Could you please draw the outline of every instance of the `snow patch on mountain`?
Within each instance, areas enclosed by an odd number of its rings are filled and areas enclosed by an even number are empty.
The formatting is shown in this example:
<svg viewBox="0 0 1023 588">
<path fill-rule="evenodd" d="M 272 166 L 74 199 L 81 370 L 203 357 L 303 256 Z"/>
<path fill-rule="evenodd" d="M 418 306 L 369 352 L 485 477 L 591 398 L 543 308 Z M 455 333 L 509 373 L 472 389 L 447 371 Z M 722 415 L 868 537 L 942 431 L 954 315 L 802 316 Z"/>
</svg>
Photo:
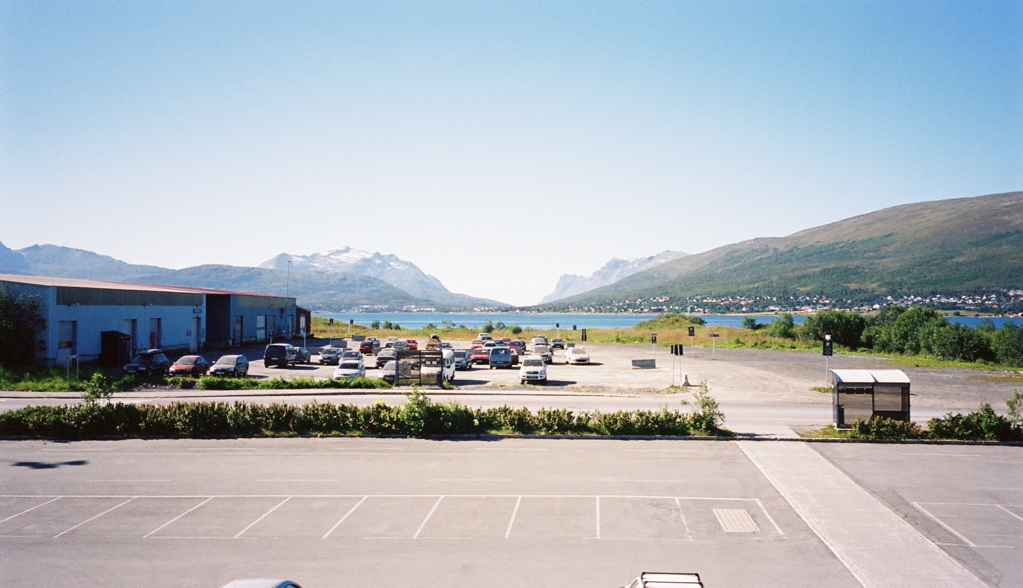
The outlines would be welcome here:
<svg viewBox="0 0 1023 588">
<path fill-rule="evenodd" d="M 653 256 L 624 260 L 616 258 L 610 261 L 588 277 L 571 274 L 562 275 L 554 291 L 543 298 L 540 304 L 552 302 L 580 294 L 612 284 L 634 274 L 689 255 L 688 253 L 668 250 Z"/>
</svg>

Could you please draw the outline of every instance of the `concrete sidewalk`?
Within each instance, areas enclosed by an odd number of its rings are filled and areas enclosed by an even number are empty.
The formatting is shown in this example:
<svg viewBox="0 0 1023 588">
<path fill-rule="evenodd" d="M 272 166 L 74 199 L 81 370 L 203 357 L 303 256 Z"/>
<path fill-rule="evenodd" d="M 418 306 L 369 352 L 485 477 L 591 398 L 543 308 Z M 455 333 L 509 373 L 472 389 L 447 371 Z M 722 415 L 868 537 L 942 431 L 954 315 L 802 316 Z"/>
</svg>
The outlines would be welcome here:
<svg viewBox="0 0 1023 588">
<path fill-rule="evenodd" d="M 918 586 L 960 588 L 972 587 L 981 588 L 987 585 L 969 571 L 805 443 L 754 443 L 739 441 L 738 445 L 809 526 L 864 586 Z"/>
</svg>

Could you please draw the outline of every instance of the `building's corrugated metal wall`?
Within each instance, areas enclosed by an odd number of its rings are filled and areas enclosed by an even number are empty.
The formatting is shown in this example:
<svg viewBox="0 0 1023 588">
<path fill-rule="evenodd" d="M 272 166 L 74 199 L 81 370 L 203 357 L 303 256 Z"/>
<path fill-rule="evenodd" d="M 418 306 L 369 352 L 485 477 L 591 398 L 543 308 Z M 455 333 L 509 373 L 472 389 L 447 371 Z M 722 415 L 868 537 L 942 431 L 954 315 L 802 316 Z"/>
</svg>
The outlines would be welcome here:
<svg viewBox="0 0 1023 588">
<path fill-rule="evenodd" d="M 57 305 L 120 306 L 190 306 L 199 307 L 203 305 L 203 294 L 153 291 L 66 287 L 57 287 Z"/>
</svg>

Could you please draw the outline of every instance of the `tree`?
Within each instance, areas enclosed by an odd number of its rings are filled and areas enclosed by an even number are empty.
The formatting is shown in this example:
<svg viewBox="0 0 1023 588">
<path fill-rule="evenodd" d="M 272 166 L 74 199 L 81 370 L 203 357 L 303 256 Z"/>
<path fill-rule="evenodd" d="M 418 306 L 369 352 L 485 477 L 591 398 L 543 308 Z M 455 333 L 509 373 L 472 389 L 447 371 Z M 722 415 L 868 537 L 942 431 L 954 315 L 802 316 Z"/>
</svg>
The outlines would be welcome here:
<svg viewBox="0 0 1023 588">
<path fill-rule="evenodd" d="M 994 350 L 998 361 L 1003 364 L 1016 367 L 1023 367 L 1023 326 L 1017 325 L 1013 323 L 1006 322 L 998 332 L 994 335 Z"/>
<path fill-rule="evenodd" d="M 807 318 L 799 330 L 800 336 L 803 340 L 818 341 L 824 341 L 826 335 L 830 335 L 833 342 L 846 347 L 855 349 L 861 345 L 862 336 L 867 324 L 866 319 L 855 313 L 833 310 L 825 310 Z"/>
<path fill-rule="evenodd" d="M 755 317 L 748 316 L 743 319 L 742 324 L 742 328 L 752 330 L 754 331 L 759 329 L 761 326 Z"/>
<path fill-rule="evenodd" d="M 934 310 L 919 306 L 914 306 L 900 313 L 890 322 L 886 320 L 873 332 L 871 341 L 873 348 L 883 352 L 892 353 L 900 353 L 912 355 L 919 354 L 923 349 L 922 335 L 927 325 L 935 323 L 947 323 L 946 319 Z"/>
<path fill-rule="evenodd" d="M 16 295 L 5 286 L 0 288 L 0 366 L 12 368 L 21 368 L 30 365 L 35 358 L 37 330 L 44 328 L 46 323 L 39 313 L 39 297 L 24 294 Z"/>
<path fill-rule="evenodd" d="M 782 315 L 775 318 L 767 328 L 767 332 L 770 336 L 787 339 L 796 339 L 798 334 L 798 328 L 795 323 L 791 313 L 782 313 Z"/>
<path fill-rule="evenodd" d="M 987 336 L 977 330 L 961 324 L 955 324 L 933 321 L 921 330 L 921 345 L 922 349 L 942 359 L 951 359 L 965 361 L 990 360 L 994 356 Z"/>
</svg>

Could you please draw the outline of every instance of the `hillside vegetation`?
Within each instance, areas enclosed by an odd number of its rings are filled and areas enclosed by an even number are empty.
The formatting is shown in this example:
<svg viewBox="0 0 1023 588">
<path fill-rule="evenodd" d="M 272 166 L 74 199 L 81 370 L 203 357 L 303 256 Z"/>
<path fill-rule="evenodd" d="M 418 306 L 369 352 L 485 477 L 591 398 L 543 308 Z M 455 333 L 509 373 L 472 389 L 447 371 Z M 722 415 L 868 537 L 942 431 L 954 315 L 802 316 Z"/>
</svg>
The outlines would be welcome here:
<svg viewBox="0 0 1023 588">
<path fill-rule="evenodd" d="M 634 275 L 612 285 L 544 307 L 549 310 L 624 299 L 682 298 L 740 296 L 791 297 L 819 295 L 852 303 L 868 303 L 886 296 L 995 291 L 1023 289 L 1023 192 L 902 205 L 815 228 L 784 237 L 751 240 L 686 257 Z"/>
</svg>

